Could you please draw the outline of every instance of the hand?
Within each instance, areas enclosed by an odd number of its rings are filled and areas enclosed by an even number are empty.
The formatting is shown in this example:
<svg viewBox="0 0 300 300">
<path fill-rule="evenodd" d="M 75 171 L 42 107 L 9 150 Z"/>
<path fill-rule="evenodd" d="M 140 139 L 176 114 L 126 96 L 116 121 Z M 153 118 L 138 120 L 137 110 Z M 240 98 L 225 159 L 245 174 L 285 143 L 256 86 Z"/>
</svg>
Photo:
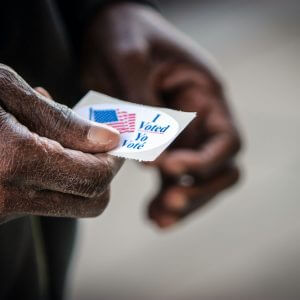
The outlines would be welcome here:
<svg viewBox="0 0 300 300">
<path fill-rule="evenodd" d="M 40 89 L 43 95 L 34 90 L 19 76 L 11 68 L 0 64 L 0 217 L 2 221 L 25 215 L 38 215 L 68 217 L 86 217 L 97 216 L 104 210 L 109 198 L 109 184 L 121 164 L 120 160 L 103 153 L 115 147 L 119 141 L 119 135 L 115 130 L 83 120 L 70 109 L 47 98 L 47 94 Z"/>
<path fill-rule="evenodd" d="M 175 28 L 153 9 L 145 6 L 127 3 L 109 6 L 98 14 L 87 28 L 82 51 L 82 71 L 84 84 L 86 88 L 98 90 L 131 101 L 151 105 L 164 106 L 185 111 L 197 111 L 197 117 L 175 142 L 153 165 L 160 169 L 162 181 L 160 192 L 151 203 L 149 207 L 149 215 L 159 226 L 164 227 L 172 225 L 200 207 L 226 188 L 231 186 L 238 180 L 238 171 L 232 160 L 240 148 L 240 138 L 226 101 L 221 81 L 218 75 L 213 61 L 197 44 Z"/>
<path fill-rule="evenodd" d="M 210 121 L 205 111 L 209 111 L 213 115 L 218 110 L 218 106 L 214 107 L 210 99 L 202 101 L 198 98 L 201 92 L 197 87 L 188 89 L 174 97 L 174 103 L 178 100 L 183 110 L 189 110 L 189 104 L 195 100 L 199 102 L 199 107 L 195 104 L 194 108 L 198 113 L 198 117 L 192 123 L 175 142 L 168 151 L 164 152 L 154 163 L 149 164 L 160 168 L 162 182 L 159 193 L 151 203 L 149 207 L 149 215 L 151 219 L 155 220 L 158 225 L 163 228 L 173 225 L 195 211 L 201 208 L 220 193 L 235 184 L 239 177 L 239 171 L 232 160 L 238 149 L 239 145 L 236 145 L 233 139 L 234 135 L 230 126 L 225 124 L 230 120 L 229 115 L 222 113 L 218 114 Z M 213 106 L 208 108 L 209 103 Z"/>
</svg>

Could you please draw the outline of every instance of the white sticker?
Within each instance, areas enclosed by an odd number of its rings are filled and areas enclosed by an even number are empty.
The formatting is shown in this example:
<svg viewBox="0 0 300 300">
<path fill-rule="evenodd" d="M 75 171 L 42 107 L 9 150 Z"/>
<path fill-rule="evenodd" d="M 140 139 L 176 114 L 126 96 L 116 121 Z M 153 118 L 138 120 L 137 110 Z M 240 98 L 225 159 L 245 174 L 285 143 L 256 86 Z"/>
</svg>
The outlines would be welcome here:
<svg viewBox="0 0 300 300">
<path fill-rule="evenodd" d="M 161 154 L 190 122 L 196 115 L 196 113 L 181 112 L 173 110 L 130 103 L 109 97 L 109 96 L 92 91 L 90 91 L 73 109 L 82 117 L 89 120 L 111 126 L 119 131 L 121 135 L 120 143 L 118 147 L 108 153 L 116 156 L 144 161 L 153 161 Z"/>
</svg>

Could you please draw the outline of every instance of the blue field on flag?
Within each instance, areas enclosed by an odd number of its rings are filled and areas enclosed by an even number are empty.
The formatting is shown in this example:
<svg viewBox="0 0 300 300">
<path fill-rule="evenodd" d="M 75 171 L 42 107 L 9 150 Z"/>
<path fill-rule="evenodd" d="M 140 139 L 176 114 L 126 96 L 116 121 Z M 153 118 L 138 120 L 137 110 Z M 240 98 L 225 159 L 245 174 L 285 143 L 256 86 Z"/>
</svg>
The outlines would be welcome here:
<svg viewBox="0 0 300 300">
<path fill-rule="evenodd" d="M 113 109 L 95 110 L 91 108 L 90 109 L 90 120 L 94 121 L 98 123 L 103 123 L 113 127 L 113 128 L 117 129 L 120 133 L 133 132 L 134 132 L 135 128 L 135 126 L 136 114 L 132 113 L 129 113 L 125 111 L 121 111 L 118 109 Z"/>
</svg>

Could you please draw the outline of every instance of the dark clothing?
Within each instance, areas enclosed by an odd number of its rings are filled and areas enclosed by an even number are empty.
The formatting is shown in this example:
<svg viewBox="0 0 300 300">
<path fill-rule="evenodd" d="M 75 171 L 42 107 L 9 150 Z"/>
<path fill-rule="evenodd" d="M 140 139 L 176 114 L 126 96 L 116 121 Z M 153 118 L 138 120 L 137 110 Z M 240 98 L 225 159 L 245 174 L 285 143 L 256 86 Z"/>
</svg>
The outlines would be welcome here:
<svg viewBox="0 0 300 300">
<path fill-rule="evenodd" d="M 1 17 L 0 22 L 0 62 L 13 68 L 32 86 L 42 86 L 49 90 L 55 99 L 71 107 L 76 103 L 85 91 L 79 89 L 78 54 L 78 48 L 83 28 L 96 11 L 109 3 L 127 1 L 87 0 L 2 0 L 0 4 Z M 13 299 L 31 300 L 42 299 L 62 299 L 64 282 L 75 238 L 76 220 L 60 218 L 33 218 L 25 217 L 0 225 L 0 300 Z M 146 3 L 151 2 L 146 0 L 133 0 L 133 2 Z"/>
<path fill-rule="evenodd" d="M 9 299 L 13 300 L 62 299 L 66 274 L 75 240 L 76 220 L 72 219 L 57 218 L 35 217 L 35 222 L 31 222 L 33 218 L 23 217 L 0 226 L 0 299 L 3 300 Z"/>
<path fill-rule="evenodd" d="M 146 3 L 150 4 L 151 0 L 67 0 L 0 0 L 0 10 L 1 14 L 0 23 L 0 62 L 8 65 L 13 68 L 33 86 L 42 86 L 50 91 L 54 99 L 63 102 L 71 107 L 77 102 L 79 96 L 84 92 L 79 90 L 78 77 L 78 62 L 77 57 L 78 51 L 77 47 L 81 37 L 81 33 L 85 24 L 93 15 L 97 11 L 109 3 L 130 2 Z"/>
</svg>

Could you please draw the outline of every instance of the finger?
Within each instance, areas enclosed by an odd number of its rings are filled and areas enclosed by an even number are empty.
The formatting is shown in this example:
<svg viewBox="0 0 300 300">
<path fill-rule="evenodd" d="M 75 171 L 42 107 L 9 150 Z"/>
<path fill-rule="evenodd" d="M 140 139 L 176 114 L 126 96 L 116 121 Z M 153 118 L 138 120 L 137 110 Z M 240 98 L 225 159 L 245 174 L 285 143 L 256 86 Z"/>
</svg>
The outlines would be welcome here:
<svg viewBox="0 0 300 300">
<path fill-rule="evenodd" d="M 167 194 L 163 201 L 165 205 L 165 207 L 174 208 L 176 209 L 176 206 L 174 207 L 174 196 L 181 197 L 185 199 L 185 205 L 176 210 L 180 211 L 184 211 L 188 208 L 194 207 L 194 203 L 200 204 L 201 203 L 205 204 L 206 199 L 210 199 L 216 195 L 222 192 L 232 186 L 238 181 L 239 177 L 239 170 L 235 167 L 230 167 L 219 173 L 210 179 L 203 181 L 200 180 L 199 183 L 189 187 L 175 187 L 170 189 L 168 192 L 172 194 Z"/>
<path fill-rule="evenodd" d="M 25 185 L 31 185 L 38 189 L 44 189 L 91 198 L 99 196 L 107 187 L 123 163 L 123 160 L 107 154 L 88 154 L 73 150 L 63 148 L 58 144 L 46 139 L 40 138 L 38 142 L 38 146 L 32 145 L 33 146 L 23 147 L 23 151 L 35 153 L 38 158 L 37 160 L 29 158 L 21 171 L 23 176 Z"/>
<path fill-rule="evenodd" d="M 160 90 L 169 98 L 172 96 L 172 99 L 169 99 L 169 104 L 176 108 L 179 103 L 180 107 L 184 106 L 184 110 L 188 110 L 191 102 L 197 111 L 201 108 L 201 96 L 211 97 L 211 94 L 218 95 L 222 95 L 221 84 L 211 78 L 205 70 L 200 70 L 194 65 L 190 65 L 182 63 L 180 64 L 172 64 L 165 68 L 163 73 L 160 78 L 159 85 Z M 182 99 L 184 98 L 189 98 L 187 102 Z"/>
<path fill-rule="evenodd" d="M 234 185 L 239 180 L 239 172 L 237 168 L 230 168 L 217 176 L 196 186 L 188 187 L 172 186 L 161 192 L 159 196 L 152 202 L 149 208 L 149 215 L 160 227 L 161 219 L 169 219 L 170 217 L 177 222 L 188 215 L 202 207 L 215 198 L 215 196 Z"/>
<path fill-rule="evenodd" d="M 169 212 L 164 212 L 153 210 L 152 213 L 152 219 L 157 225 L 159 227 L 162 229 L 166 229 L 176 225 L 177 221 L 178 223 L 179 218 L 176 214 Z"/>
<path fill-rule="evenodd" d="M 29 191 L 24 189 L 20 201 L 8 201 L 5 210 L 7 215 L 36 215 L 40 216 L 63 217 L 82 218 L 99 216 L 105 209 L 109 201 L 110 190 L 108 189 L 104 190 L 102 194 L 94 198 L 90 198 L 46 190 L 44 191 Z M 14 197 L 20 198 L 20 194 L 16 194 L 12 189 L 8 191 L 10 199 L 14 199 Z"/>
<path fill-rule="evenodd" d="M 49 94 L 47 90 L 46 90 L 42 87 L 37 87 L 33 89 L 35 90 L 42 95 L 47 98 L 52 99 L 53 99 L 50 94 Z"/>
<path fill-rule="evenodd" d="M 224 133 L 225 134 L 218 134 L 209 140 L 198 150 L 191 150 L 187 149 L 170 151 L 164 154 L 156 163 L 164 172 L 174 176 L 183 174 L 189 172 L 193 172 L 204 175 L 209 175 L 228 162 L 228 160 L 234 156 L 240 150 L 240 144 L 239 139 L 236 135 Z"/>
<path fill-rule="evenodd" d="M 112 149 L 118 145 L 119 141 L 119 133 L 114 129 L 104 125 L 91 122 L 84 120 L 75 114 L 72 110 L 67 107 L 50 100 L 33 89 L 16 73 L 11 69 L 4 65 L 0 65 L 0 102 L 6 110 L 15 116 L 18 120 L 32 131 L 42 136 L 59 142 L 62 146 L 73 149 L 91 153 L 104 152 Z"/>
<path fill-rule="evenodd" d="M 122 164 L 122 160 L 106 154 L 89 154 L 74 150 L 64 148 L 57 142 L 39 136 L 30 132 L 26 127 L 22 125 L 11 115 L 0 109 L 0 122 L 1 126 L 0 139 L 6 141 L 6 145 L 0 145 L 0 159 L 2 163 L 1 170 L 4 175 L 5 181 L 15 187 L 24 186 L 39 190 L 45 189 L 91 198 L 99 196 L 110 183 L 112 179 Z"/>
<path fill-rule="evenodd" d="M 147 165 L 159 167 L 164 173 L 174 176 L 178 176 L 189 172 L 207 176 L 226 165 L 230 159 L 240 150 L 240 141 L 238 136 L 233 133 L 220 133 L 203 143 L 200 149 L 190 149 L 186 148 L 172 149 L 161 154 L 157 160 Z"/>
<path fill-rule="evenodd" d="M 199 74 L 198 78 L 199 86 L 194 86 L 186 87 L 174 96 L 173 101 L 173 106 L 185 110 L 193 110 L 197 111 L 197 121 L 193 123 L 199 127 L 193 127 L 193 132 L 186 132 L 185 140 L 181 141 L 182 146 L 180 150 L 174 150 L 166 152 L 156 161 L 156 165 L 160 166 L 164 171 L 174 175 L 178 175 L 188 171 L 197 172 L 204 174 L 213 172 L 220 167 L 236 154 L 240 148 L 241 144 L 239 135 L 234 125 L 228 109 L 225 102 L 220 97 L 222 96 L 201 87 L 201 80 L 204 81 Z M 194 145 L 189 142 L 193 149 L 184 149 L 186 141 L 191 139 L 192 135 L 194 138 Z M 199 131 L 206 135 L 206 138 L 199 136 Z M 176 81 L 171 83 L 174 84 L 180 84 Z"/>
</svg>

